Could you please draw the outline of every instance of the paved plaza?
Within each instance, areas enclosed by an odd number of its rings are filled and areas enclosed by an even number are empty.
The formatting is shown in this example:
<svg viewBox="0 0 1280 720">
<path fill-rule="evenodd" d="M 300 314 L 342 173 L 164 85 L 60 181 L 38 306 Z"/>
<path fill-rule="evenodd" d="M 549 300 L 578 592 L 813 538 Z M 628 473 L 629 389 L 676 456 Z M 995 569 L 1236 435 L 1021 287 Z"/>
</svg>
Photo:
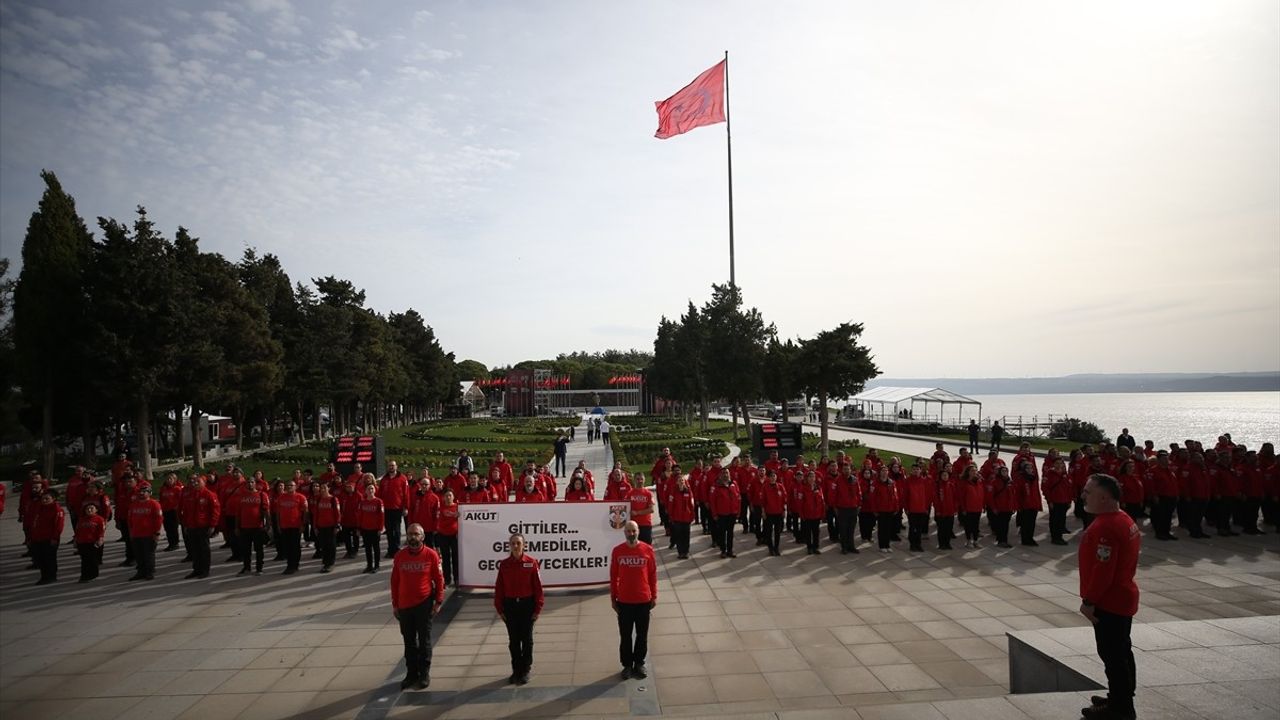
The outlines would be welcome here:
<svg viewBox="0 0 1280 720">
<path fill-rule="evenodd" d="M 1009 695 L 1008 632 L 1084 627 L 1078 608 L 1075 547 L 1054 547 L 877 553 L 844 556 L 824 543 L 823 555 L 808 556 L 786 536 L 783 557 L 773 558 L 744 535 L 737 559 L 720 559 L 696 528 L 691 559 L 678 561 L 659 530 L 655 542 L 660 560 L 659 599 L 651 629 L 648 680 L 618 680 L 617 626 L 604 589 L 551 593 L 535 631 L 535 660 L 530 685 L 510 687 L 506 635 L 487 592 L 450 592 L 437 626 L 430 690 L 400 692 L 403 645 L 388 602 L 389 562 L 378 575 L 362 575 L 363 558 L 341 561 L 333 574 L 317 575 L 318 563 L 304 558 L 302 573 L 282 577 L 283 563 L 270 564 L 262 577 L 239 577 L 217 552 L 211 579 L 186 581 L 180 553 L 161 553 L 156 582 L 127 582 L 121 543 L 108 543 L 103 575 L 91 584 L 75 584 L 79 564 L 64 545 L 59 583 L 39 588 L 20 553 L 20 532 L 13 513 L 5 513 L 0 531 L 0 717 L 28 720 L 77 716 L 98 720 L 160 718 L 469 718 L 637 715 L 982 720 L 1076 717 L 1088 694 Z M 1280 615 L 1280 535 L 1145 544 L 1138 579 L 1144 595 L 1136 623 Z M 1183 688 L 1145 688 L 1138 695 L 1140 717 L 1223 718 L 1206 696 Z M 1240 703 L 1231 717 L 1277 717 L 1280 693 L 1227 677 L 1214 687 Z M 608 459 L 600 445 L 587 446 L 580 431 L 570 456 L 584 455 L 602 485 Z M 1269 663 L 1277 645 L 1258 644 L 1254 658 Z"/>
</svg>

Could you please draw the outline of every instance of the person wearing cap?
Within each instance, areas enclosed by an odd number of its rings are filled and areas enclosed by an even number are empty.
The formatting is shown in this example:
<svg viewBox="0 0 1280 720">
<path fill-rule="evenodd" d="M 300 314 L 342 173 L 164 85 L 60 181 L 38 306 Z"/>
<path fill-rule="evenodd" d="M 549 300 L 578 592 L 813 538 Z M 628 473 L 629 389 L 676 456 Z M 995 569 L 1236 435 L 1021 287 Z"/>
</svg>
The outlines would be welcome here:
<svg viewBox="0 0 1280 720">
<path fill-rule="evenodd" d="M 620 660 L 622 667 L 621 678 L 625 680 L 633 677 L 641 679 L 646 677 L 647 638 L 652 608 L 656 606 L 658 591 L 655 553 L 651 545 L 639 541 L 640 529 L 635 521 L 628 520 L 624 526 L 625 541 L 612 549 L 610 559 L 610 582 L 612 606 L 618 618 L 620 637 Z"/>
<path fill-rule="evenodd" d="M 184 579 L 207 578 L 211 568 L 211 554 L 210 539 L 217 529 L 221 516 L 221 505 L 216 493 L 204 486 L 203 476 L 193 472 L 188 479 L 188 491 L 182 495 L 179 511 L 180 518 L 184 531 L 184 542 L 192 561 L 192 571 Z"/>
<path fill-rule="evenodd" d="M 137 565 L 135 574 L 128 580 L 154 580 L 155 566 L 155 556 L 157 544 L 165 520 L 160 502 L 152 498 L 152 488 L 148 485 L 141 487 L 129 507 L 128 520 L 130 539 Z"/>
<path fill-rule="evenodd" d="M 51 489 L 45 489 L 38 495 L 38 499 L 27 509 L 27 541 L 33 561 L 40 572 L 40 578 L 36 585 L 50 584 L 56 581 L 58 568 L 57 552 L 65 526 L 65 510 L 56 502 L 57 492 Z"/>
<path fill-rule="evenodd" d="M 544 595 L 539 573 L 540 564 L 537 559 L 524 553 L 525 539 L 521 533 L 515 533 L 509 537 L 509 555 L 498 563 L 498 572 L 495 584 L 494 603 L 498 615 L 504 622 L 507 629 L 512 670 L 508 683 L 523 685 L 528 683 L 532 663 L 533 627 L 544 606 Z"/>
<path fill-rule="evenodd" d="M 440 559 L 435 550 L 423 545 L 424 531 L 420 525 L 412 524 L 408 529 L 406 547 L 394 557 L 390 582 L 393 616 L 399 623 L 405 649 L 404 654 L 407 672 L 400 686 L 402 690 L 413 686 L 425 690 L 430 684 L 430 668 L 432 660 L 431 632 L 433 619 L 441 610 L 444 598 L 444 582 Z"/>
<path fill-rule="evenodd" d="M 1090 707 L 1082 709 L 1082 715 L 1089 720 L 1129 720 L 1136 717 L 1133 701 L 1136 687 L 1136 669 L 1131 640 L 1132 620 L 1138 609 L 1139 593 L 1135 578 L 1142 537 L 1134 521 L 1120 508 L 1121 490 L 1116 479 L 1106 474 L 1092 474 L 1086 484 L 1084 494 L 1088 513 L 1094 518 L 1081 537 L 1078 555 L 1080 580 L 1081 613 L 1093 626 L 1097 651 L 1104 665 L 1109 691 L 1105 698 L 1094 696 Z"/>
</svg>

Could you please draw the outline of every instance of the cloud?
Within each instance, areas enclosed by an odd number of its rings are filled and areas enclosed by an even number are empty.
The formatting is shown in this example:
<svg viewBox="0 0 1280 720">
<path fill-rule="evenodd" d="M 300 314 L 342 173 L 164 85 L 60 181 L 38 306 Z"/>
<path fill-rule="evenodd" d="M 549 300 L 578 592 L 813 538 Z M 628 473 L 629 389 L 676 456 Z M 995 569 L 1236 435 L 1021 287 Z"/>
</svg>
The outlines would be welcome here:
<svg viewBox="0 0 1280 720">
<path fill-rule="evenodd" d="M 255 49 L 250 49 L 245 52 L 245 57 L 251 60 L 256 61 L 260 61 L 266 58 L 265 53 Z"/>
<path fill-rule="evenodd" d="M 242 29 L 242 27 L 238 20 L 225 11 L 206 11 L 200 15 L 217 32 L 230 35 L 236 33 Z"/>
<path fill-rule="evenodd" d="M 84 85 L 88 79 L 88 73 L 50 54 L 37 52 L 25 53 L 18 51 L 10 52 L 7 47 L 0 60 L 5 72 L 35 84 L 61 90 L 70 90 Z"/>
<path fill-rule="evenodd" d="M 334 58 L 346 52 L 357 52 L 367 50 L 375 47 L 376 43 L 349 28 L 338 27 L 334 34 L 324 41 L 324 46 Z"/>
</svg>

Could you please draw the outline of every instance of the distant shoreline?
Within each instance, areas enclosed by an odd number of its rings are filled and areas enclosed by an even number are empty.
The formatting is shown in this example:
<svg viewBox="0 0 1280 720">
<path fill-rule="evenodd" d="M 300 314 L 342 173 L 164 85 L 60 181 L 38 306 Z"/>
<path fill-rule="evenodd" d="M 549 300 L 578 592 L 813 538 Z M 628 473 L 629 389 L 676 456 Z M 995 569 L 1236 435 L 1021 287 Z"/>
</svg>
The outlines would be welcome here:
<svg viewBox="0 0 1280 720">
<path fill-rule="evenodd" d="M 866 384 L 867 389 L 889 386 L 906 387 L 936 387 L 963 394 L 988 395 L 1051 394 L 1164 393 L 1187 392 L 1280 392 L 1280 372 L 1257 373 L 1192 374 L 1188 373 L 1118 374 L 1086 374 L 1057 377 L 1025 378 L 878 378 Z"/>
</svg>

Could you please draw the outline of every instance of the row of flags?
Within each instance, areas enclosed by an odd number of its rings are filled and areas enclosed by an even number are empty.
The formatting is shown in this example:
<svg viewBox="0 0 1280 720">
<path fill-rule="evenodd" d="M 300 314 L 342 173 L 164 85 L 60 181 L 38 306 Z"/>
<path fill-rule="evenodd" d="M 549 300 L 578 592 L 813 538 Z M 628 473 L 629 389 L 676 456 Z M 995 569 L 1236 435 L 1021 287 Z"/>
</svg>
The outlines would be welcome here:
<svg viewBox="0 0 1280 720">
<path fill-rule="evenodd" d="M 566 388 L 570 387 L 570 375 L 558 375 L 543 379 L 537 379 L 525 377 L 507 378 L 479 379 L 475 381 L 475 385 L 482 388 L 530 388 L 545 389 Z"/>
</svg>

